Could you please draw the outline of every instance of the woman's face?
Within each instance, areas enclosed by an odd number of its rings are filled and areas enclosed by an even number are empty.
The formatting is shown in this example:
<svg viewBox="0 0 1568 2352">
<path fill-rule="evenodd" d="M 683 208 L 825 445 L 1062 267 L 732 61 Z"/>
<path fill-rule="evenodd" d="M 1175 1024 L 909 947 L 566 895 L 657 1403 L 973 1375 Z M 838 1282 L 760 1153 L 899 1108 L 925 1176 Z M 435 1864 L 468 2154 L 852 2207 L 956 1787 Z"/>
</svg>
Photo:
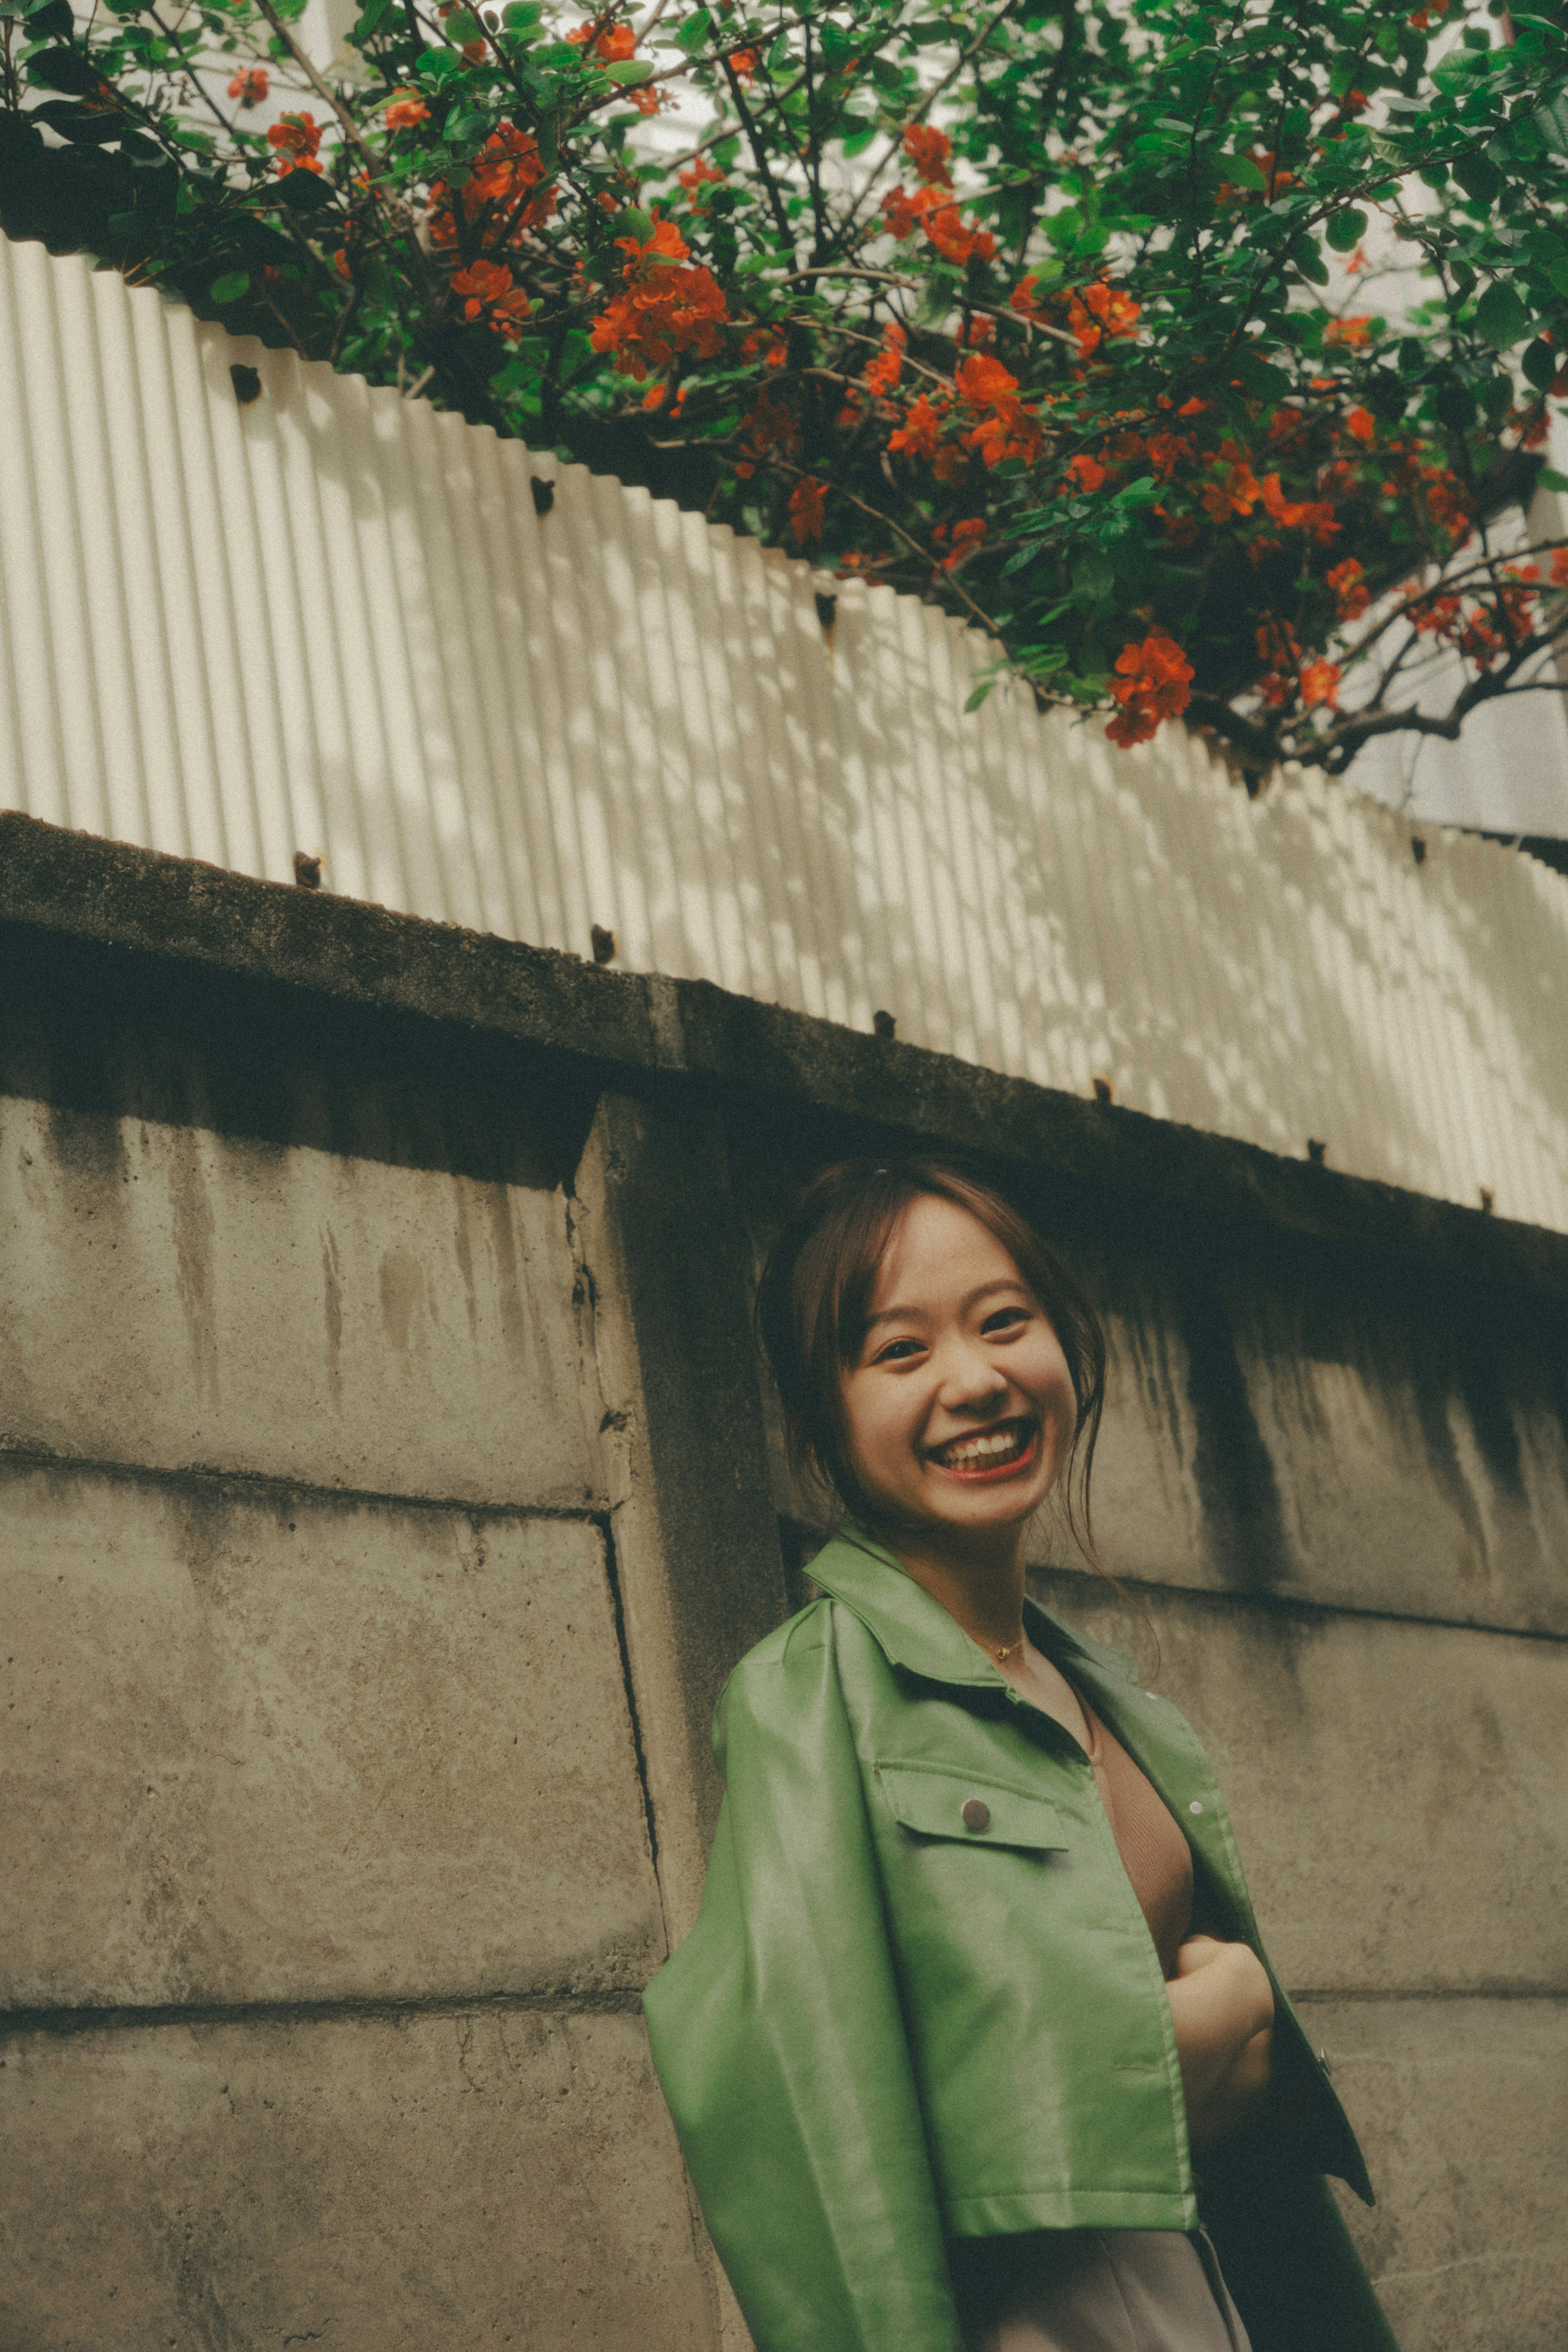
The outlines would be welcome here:
<svg viewBox="0 0 1568 2352">
<path fill-rule="evenodd" d="M 852 1465 L 869 1500 L 889 1523 L 963 1537 L 1011 1528 L 1038 1508 L 1049 1494 L 1071 1444 L 1077 1414 L 1068 1365 L 1054 1330 L 1007 1250 L 972 1213 L 944 1199 L 925 1196 L 913 1203 L 896 1228 L 878 1272 L 866 1336 L 843 1381 Z"/>
</svg>

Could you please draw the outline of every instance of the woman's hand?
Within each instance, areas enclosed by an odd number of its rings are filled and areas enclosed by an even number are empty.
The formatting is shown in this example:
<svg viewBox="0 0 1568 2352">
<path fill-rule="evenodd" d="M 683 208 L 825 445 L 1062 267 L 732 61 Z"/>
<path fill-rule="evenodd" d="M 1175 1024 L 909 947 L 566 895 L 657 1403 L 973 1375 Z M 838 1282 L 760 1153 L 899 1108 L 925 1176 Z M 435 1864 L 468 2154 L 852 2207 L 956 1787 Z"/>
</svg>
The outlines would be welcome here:
<svg viewBox="0 0 1568 2352">
<path fill-rule="evenodd" d="M 1210 2146 L 1237 2130 L 1248 2120 L 1269 2088 L 1274 1998 L 1265 1969 L 1249 1946 L 1199 1935 L 1188 1938 L 1177 1950 L 1176 1976 L 1167 1985 L 1187 2110 L 1189 2137 L 1194 2147 Z"/>
</svg>

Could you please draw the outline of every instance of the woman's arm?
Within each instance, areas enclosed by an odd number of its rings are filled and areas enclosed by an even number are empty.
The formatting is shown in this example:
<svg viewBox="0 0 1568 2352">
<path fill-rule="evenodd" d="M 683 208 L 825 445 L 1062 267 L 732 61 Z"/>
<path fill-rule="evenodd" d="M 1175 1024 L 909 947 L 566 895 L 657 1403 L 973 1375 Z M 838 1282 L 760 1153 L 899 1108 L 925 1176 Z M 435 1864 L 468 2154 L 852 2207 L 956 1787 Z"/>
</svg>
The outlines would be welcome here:
<svg viewBox="0 0 1568 2352">
<path fill-rule="evenodd" d="M 1177 1976 L 1167 1984 L 1187 2111 L 1189 2137 L 1194 2147 L 1212 2146 L 1248 2122 L 1269 2087 L 1274 2003 L 1267 1971 L 1249 1946 L 1200 1935 L 1189 1937 L 1178 1949 Z"/>
</svg>

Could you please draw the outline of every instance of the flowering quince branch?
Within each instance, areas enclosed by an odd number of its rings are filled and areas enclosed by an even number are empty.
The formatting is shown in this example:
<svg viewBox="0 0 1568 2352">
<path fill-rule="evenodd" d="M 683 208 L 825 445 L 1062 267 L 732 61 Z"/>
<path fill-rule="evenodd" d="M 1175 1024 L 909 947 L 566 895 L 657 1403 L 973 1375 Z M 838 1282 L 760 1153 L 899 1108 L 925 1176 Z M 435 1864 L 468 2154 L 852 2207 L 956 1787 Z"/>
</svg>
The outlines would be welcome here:
<svg viewBox="0 0 1568 2352">
<path fill-rule="evenodd" d="M 1556 688 L 1552 658 L 1568 633 L 1568 547 L 1557 537 L 1499 551 L 1500 525 L 1542 483 L 1547 430 L 1568 388 L 1568 8 L 1510 16 L 1499 0 L 1297 0 L 1287 16 L 1261 0 L 841 0 L 841 5 L 532 0 L 362 0 L 347 72 L 315 64 L 295 30 L 302 0 L 164 0 L 78 21 L 65 0 L 0 18 L 0 226 L 102 257 L 225 320 L 647 487 L 849 576 L 888 581 L 962 613 L 1041 701 L 1096 713 L 1116 744 L 1137 745 L 1171 722 L 1201 726 L 1252 772 L 1294 758 L 1337 774 L 1378 733 L 1454 734 L 1486 699 Z M 1404 317 L 1374 309 L 1383 237 L 1427 275 Z M 1455 675 L 1445 710 L 1416 706 L 1437 654 Z M 658 124 L 681 92 L 680 152 Z"/>
</svg>

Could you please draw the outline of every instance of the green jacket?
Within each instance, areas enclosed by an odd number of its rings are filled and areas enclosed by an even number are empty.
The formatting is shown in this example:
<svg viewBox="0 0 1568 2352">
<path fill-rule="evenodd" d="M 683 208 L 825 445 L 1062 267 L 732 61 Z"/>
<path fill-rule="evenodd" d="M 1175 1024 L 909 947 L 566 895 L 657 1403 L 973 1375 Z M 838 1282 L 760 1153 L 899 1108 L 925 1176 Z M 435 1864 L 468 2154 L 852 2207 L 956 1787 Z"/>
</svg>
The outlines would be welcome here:
<svg viewBox="0 0 1568 2352">
<path fill-rule="evenodd" d="M 1278 1980 L 1273 2088 L 1265 2122 L 1206 2162 L 1202 2192 L 1195 2183 L 1171 2013 L 1153 1942 L 1118 1853 L 1087 1758 L 1065 1731 L 1021 1697 L 954 1622 L 881 1548 L 852 1529 L 820 1554 L 810 1572 L 827 1592 L 747 1654 L 729 1681 L 718 1708 L 715 1747 L 727 1788 L 698 1923 L 644 1996 L 653 2058 L 706 2221 L 760 2352 L 959 2352 L 946 2241 L 1074 2226 L 1210 2231 L 1258 2352 L 1392 2352 L 1394 2342 L 1322 2176 L 1333 2171 L 1371 2202 L 1365 2170 L 1350 2126 Z M 1139 1689 L 1132 1663 L 1027 1604 L 1030 1637 L 1068 1672 L 1169 1804 L 1193 1848 L 1197 1914 L 1215 1933 L 1261 1948 L 1227 1812 L 1198 1741 L 1172 1704 Z"/>
</svg>

